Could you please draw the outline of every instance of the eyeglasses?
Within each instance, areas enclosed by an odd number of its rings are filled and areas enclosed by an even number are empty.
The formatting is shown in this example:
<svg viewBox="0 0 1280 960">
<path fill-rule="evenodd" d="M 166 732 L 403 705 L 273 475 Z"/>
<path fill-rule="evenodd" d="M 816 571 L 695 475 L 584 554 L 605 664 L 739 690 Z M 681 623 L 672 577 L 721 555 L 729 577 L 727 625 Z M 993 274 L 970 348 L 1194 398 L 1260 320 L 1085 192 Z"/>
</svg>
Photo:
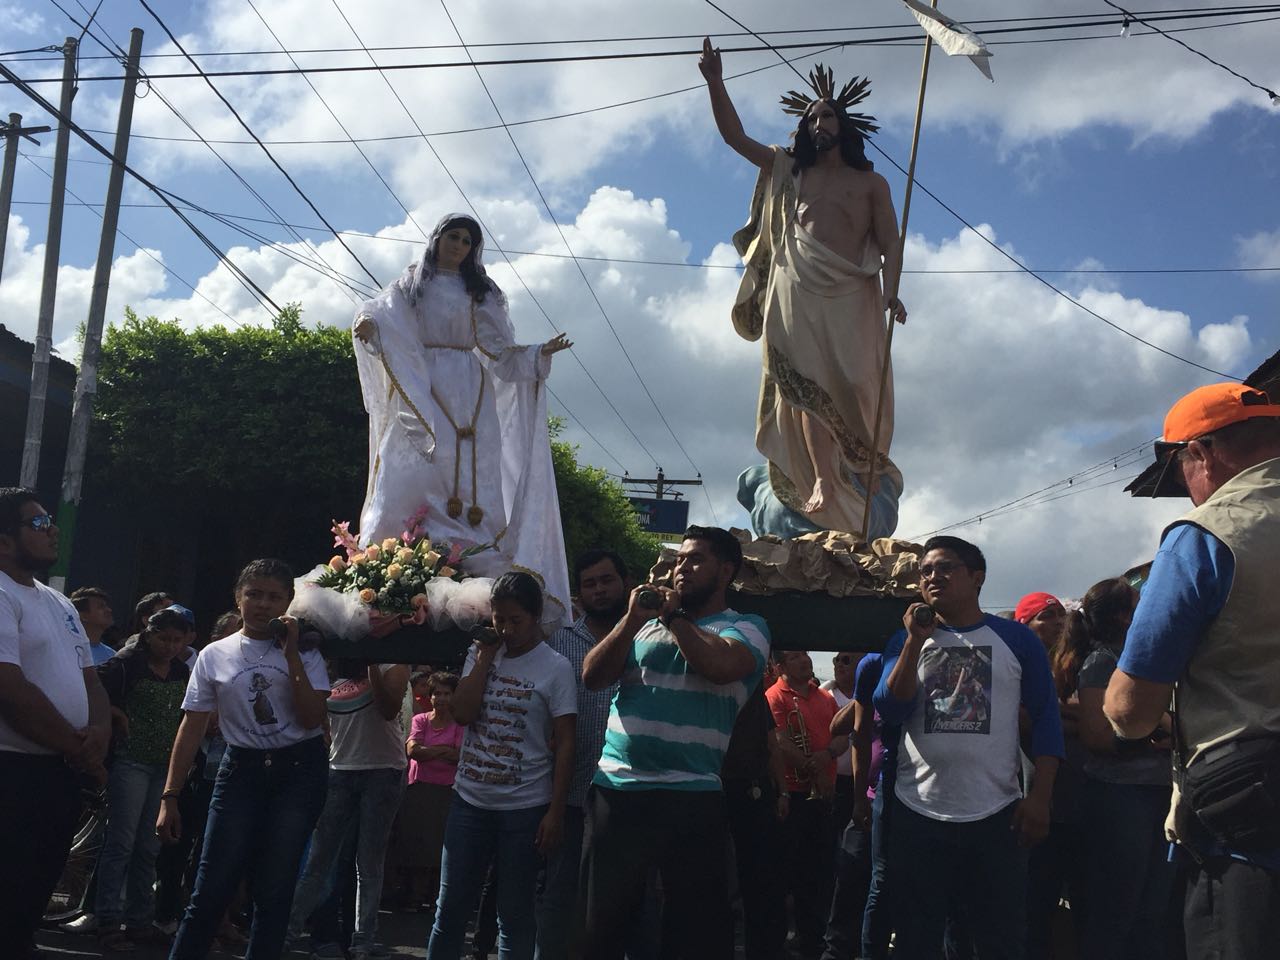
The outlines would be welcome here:
<svg viewBox="0 0 1280 960">
<path fill-rule="evenodd" d="M 34 516 L 25 522 L 32 530 L 43 532 L 47 531 L 54 527 L 54 517 L 46 513 Z"/>
<path fill-rule="evenodd" d="M 919 576 L 921 580 L 929 579 L 936 575 L 944 579 L 949 578 L 953 572 L 963 566 L 963 564 L 951 561 L 939 561 L 932 564 L 924 564 L 919 567 Z"/>
</svg>

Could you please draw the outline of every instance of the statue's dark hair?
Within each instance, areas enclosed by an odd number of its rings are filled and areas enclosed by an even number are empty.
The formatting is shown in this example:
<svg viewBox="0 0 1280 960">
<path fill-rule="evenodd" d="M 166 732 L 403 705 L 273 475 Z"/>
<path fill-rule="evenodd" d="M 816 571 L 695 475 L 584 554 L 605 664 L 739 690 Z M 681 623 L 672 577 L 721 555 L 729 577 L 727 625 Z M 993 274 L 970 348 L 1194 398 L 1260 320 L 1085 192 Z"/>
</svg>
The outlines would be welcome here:
<svg viewBox="0 0 1280 960">
<path fill-rule="evenodd" d="M 845 163 L 857 170 L 869 171 L 874 169 L 874 165 L 866 158 L 864 137 L 853 125 L 846 112 L 838 104 L 832 104 L 839 125 L 838 148 Z M 793 146 L 786 150 L 793 159 L 793 175 L 816 164 L 818 151 L 808 128 L 809 115 L 816 104 L 831 101 L 814 101 L 799 120 L 793 135 Z"/>
</svg>

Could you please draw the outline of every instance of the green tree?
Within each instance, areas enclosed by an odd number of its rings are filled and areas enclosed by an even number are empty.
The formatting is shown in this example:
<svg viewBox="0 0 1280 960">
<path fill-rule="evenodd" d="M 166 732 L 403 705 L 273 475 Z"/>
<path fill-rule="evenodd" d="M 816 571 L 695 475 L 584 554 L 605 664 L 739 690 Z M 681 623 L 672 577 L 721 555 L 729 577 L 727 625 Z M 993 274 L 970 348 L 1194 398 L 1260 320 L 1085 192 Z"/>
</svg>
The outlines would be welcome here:
<svg viewBox="0 0 1280 960">
<path fill-rule="evenodd" d="M 619 484 L 602 469 L 577 463 L 577 447 L 561 440 L 553 439 L 552 452 L 567 555 L 571 565 L 575 556 L 587 549 L 599 547 L 615 550 L 621 555 L 634 579 L 642 580 L 657 558 L 661 544 L 660 538 L 641 530 L 636 513 Z M 551 424 L 553 437 L 559 434 L 562 424 L 554 418 Z"/>
<path fill-rule="evenodd" d="M 166 589 L 190 600 L 204 620 L 230 605 L 229 586 L 239 565 L 256 556 L 280 556 L 301 572 L 331 555 L 330 520 L 356 519 L 365 494 L 368 429 L 349 332 L 344 328 L 303 325 L 300 305 L 290 303 L 270 327 L 184 329 L 179 322 L 139 317 L 131 310 L 105 333 L 87 470 L 85 507 L 96 516 L 94 538 L 77 538 L 72 579 L 103 581 L 105 566 L 137 560 L 128 580 L 117 570 L 122 592 Z M 642 531 L 622 490 L 602 470 L 578 463 L 574 446 L 556 439 L 553 453 L 568 555 L 596 545 L 618 550 L 638 575 L 646 572 L 658 553 L 658 541 Z"/>
</svg>

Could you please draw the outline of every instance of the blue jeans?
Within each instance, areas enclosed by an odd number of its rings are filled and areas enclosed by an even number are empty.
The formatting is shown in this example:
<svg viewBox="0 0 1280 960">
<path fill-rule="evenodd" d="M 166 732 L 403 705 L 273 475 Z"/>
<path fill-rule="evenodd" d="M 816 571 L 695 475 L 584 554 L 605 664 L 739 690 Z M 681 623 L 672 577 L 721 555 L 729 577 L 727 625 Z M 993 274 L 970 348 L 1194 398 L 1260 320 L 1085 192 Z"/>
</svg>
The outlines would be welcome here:
<svg viewBox="0 0 1280 960">
<path fill-rule="evenodd" d="M 296 890 L 289 926 L 292 935 L 300 935 L 308 917 L 334 889 L 344 836 L 353 825 L 357 830 L 356 850 L 357 889 L 352 949 L 374 946 L 385 859 L 391 827 L 406 785 L 406 772 L 400 769 L 384 768 L 364 770 L 330 770 L 327 797 L 313 836 L 305 870 Z"/>
<path fill-rule="evenodd" d="M 155 826 L 167 772 L 167 766 L 141 763 L 117 757 L 111 768 L 108 784 L 108 823 L 98 865 L 95 910 L 102 929 L 117 928 L 122 921 L 130 928 L 149 926 L 154 918 L 155 910 L 154 885 L 156 877 L 155 865 L 161 844 Z"/>
<path fill-rule="evenodd" d="M 277 960 L 283 949 L 294 891 L 304 850 L 324 803 L 328 776 L 328 751 L 322 737 L 317 736 L 277 751 L 229 747 L 217 773 L 196 880 L 190 901 L 170 953 L 170 960 L 204 960 L 241 879 L 248 879 L 253 905 L 253 923 L 244 960 Z"/>
<path fill-rule="evenodd" d="M 923 816 L 893 797 L 892 829 L 888 850 L 888 876 L 897 936 L 894 960 L 937 960 L 950 917 L 961 917 L 975 954 L 983 960 L 1025 960 L 1025 919 L 1026 851 L 1020 848 L 1011 826 L 1015 802 L 985 819 L 969 822 L 946 822 Z"/>
<path fill-rule="evenodd" d="M 535 953 L 536 960 L 559 960 L 568 956 L 575 918 L 581 862 L 584 841 L 585 815 L 582 807 L 567 806 L 564 819 L 564 830 L 562 842 L 547 858 L 545 872 L 536 907 L 537 929 L 537 945 Z"/>
<path fill-rule="evenodd" d="M 1171 787 L 1113 784 L 1087 778 L 1084 789 L 1082 826 L 1088 857 L 1085 869 L 1090 903 L 1081 940 L 1081 955 L 1096 960 L 1122 959 L 1161 960 L 1166 956 L 1171 929 L 1177 922 L 1173 898 L 1176 869 L 1167 859 L 1168 847 L 1163 825 L 1170 803 Z"/>
<path fill-rule="evenodd" d="M 461 957 L 466 926 L 474 907 L 491 861 L 496 864 L 498 890 L 499 960 L 530 960 L 534 954 L 536 933 L 535 891 L 541 858 L 534 844 L 539 823 L 547 811 L 546 805 L 514 810 L 490 810 L 471 805 L 454 793 L 446 827 L 437 910 L 426 953 L 427 960 L 456 960 Z"/>
<path fill-rule="evenodd" d="M 867 960 L 887 960 L 893 927 L 891 905 L 887 895 L 888 849 L 894 780 L 892 776 L 882 776 L 873 801 L 870 844 L 871 875 L 862 922 L 861 956 Z"/>
</svg>

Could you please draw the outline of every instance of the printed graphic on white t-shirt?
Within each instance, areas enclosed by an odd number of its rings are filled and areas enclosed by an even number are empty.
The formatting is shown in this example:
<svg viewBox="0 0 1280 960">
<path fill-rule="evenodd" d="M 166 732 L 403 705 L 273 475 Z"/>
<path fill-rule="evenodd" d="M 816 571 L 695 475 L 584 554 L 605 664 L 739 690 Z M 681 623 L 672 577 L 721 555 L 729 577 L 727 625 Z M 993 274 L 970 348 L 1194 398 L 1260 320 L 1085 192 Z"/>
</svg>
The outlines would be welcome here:
<svg viewBox="0 0 1280 960">
<path fill-rule="evenodd" d="M 201 651 L 191 675 L 182 708 L 189 711 L 218 711 L 222 735 L 230 745 L 256 749 L 278 749 L 321 734 L 321 728 L 307 729 L 298 722 L 293 707 L 293 696 L 287 662 L 282 650 L 272 641 L 251 640 L 238 633 L 208 645 Z M 322 656 L 314 649 L 300 654 L 307 678 L 313 688 L 329 693 L 329 681 Z"/>
<path fill-rule="evenodd" d="M 550 742 L 554 718 L 576 713 L 576 685 L 572 667 L 565 658 L 543 643 L 517 658 L 508 658 L 501 652 L 489 669 L 481 708 L 475 720 L 466 727 L 454 786 L 466 802 L 489 809 L 517 809 L 549 802 L 552 790 L 553 754 Z M 475 667 L 474 652 L 469 653 L 464 676 Z"/>
<path fill-rule="evenodd" d="M 920 666 L 921 685 L 924 691 L 924 733 L 963 733 L 989 735 L 991 731 L 992 691 L 992 649 L 990 645 L 965 647 L 933 648 L 922 654 Z"/>
</svg>

